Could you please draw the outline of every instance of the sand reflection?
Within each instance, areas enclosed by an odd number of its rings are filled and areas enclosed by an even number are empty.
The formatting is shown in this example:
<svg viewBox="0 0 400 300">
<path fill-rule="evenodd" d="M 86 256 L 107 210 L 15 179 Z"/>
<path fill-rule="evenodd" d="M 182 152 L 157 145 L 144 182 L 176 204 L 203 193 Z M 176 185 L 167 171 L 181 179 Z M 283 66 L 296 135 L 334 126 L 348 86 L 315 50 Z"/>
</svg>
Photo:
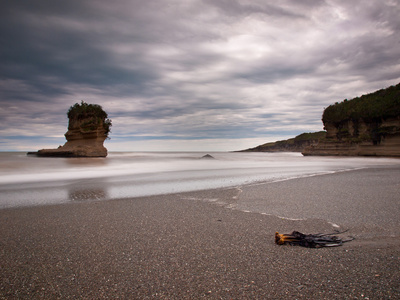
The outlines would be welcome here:
<svg viewBox="0 0 400 300">
<path fill-rule="evenodd" d="M 69 158 L 65 160 L 66 165 L 80 166 L 85 167 L 96 166 L 106 166 L 107 164 L 107 159 L 105 158 Z"/>
<path fill-rule="evenodd" d="M 93 188 L 87 187 L 89 188 L 73 188 L 69 190 L 69 200 L 72 201 L 88 201 L 101 200 L 105 200 L 108 198 L 108 194 L 106 189 L 99 187 Z"/>
</svg>

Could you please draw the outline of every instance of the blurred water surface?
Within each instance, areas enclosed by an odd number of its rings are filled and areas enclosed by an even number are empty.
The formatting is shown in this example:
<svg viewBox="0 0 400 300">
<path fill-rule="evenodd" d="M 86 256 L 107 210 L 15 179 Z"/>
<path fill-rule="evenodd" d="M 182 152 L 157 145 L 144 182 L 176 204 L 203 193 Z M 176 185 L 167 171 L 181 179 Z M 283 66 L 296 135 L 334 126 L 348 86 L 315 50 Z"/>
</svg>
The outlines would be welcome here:
<svg viewBox="0 0 400 300">
<path fill-rule="evenodd" d="M 194 152 L 112 152 L 105 158 L 41 158 L 17 152 L 1 152 L 0 157 L 0 208 L 23 206 L 52 204 L 79 201 L 104 200 L 173 193 L 218 188 L 239 186 L 259 182 L 279 181 L 288 179 L 384 165 L 400 165 L 400 160 L 387 158 L 339 157 L 304 157 L 298 153 L 227 153 L 223 152 L 209 153 L 214 159 L 201 158 L 208 153 Z"/>
</svg>

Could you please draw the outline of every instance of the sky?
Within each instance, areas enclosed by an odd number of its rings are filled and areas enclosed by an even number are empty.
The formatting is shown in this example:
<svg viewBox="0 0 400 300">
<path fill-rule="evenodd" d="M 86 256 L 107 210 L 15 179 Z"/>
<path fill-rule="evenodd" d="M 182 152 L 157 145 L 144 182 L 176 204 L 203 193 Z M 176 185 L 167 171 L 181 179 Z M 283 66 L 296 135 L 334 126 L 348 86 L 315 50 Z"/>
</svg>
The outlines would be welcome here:
<svg viewBox="0 0 400 300">
<path fill-rule="evenodd" d="M 68 124 L 67 112 L 70 106 L 83 101 L 101 105 L 113 123 L 110 138 L 105 144 L 109 151 L 232 151 L 245 149 L 269 142 L 293 137 L 301 133 L 324 130 L 321 118 L 324 108 L 332 104 L 400 83 L 400 0 L 353 1 L 343 0 L 281 0 L 275 1 L 251 0 L 71 0 L 65 1 L 43 0 L 28 1 L 16 0 L 1 0 L 0 8 L 0 151 L 33 151 L 44 148 L 56 148 L 66 142 L 64 135 Z"/>
</svg>

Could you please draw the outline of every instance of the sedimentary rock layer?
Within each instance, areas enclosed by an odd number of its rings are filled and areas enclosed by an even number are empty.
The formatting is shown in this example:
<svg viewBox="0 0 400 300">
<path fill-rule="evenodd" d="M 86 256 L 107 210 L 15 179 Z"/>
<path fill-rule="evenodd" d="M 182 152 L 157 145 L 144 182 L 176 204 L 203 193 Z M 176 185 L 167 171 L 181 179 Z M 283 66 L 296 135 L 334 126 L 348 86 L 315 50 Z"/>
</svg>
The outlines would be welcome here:
<svg viewBox="0 0 400 300">
<path fill-rule="evenodd" d="M 67 142 L 62 146 L 60 146 L 56 149 L 43 149 L 36 152 L 27 153 L 45 157 L 107 157 L 107 150 L 103 144 L 108 135 L 111 124 L 111 120 L 107 119 L 107 115 L 99 105 L 88 104 L 82 101 L 81 104 L 76 104 L 70 108 L 68 115 L 69 119 L 68 130 L 65 134 Z"/>
<path fill-rule="evenodd" d="M 325 140 L 321 141 L 317 144 L 306 148 L 302 153 L 304 155 L 323 155 L 346 156 L 385 156 L 400 157 L 400 117 L 383 120 L 375 120 L 372 122 L 366 122 L 362 120 L 351 120 L 337 124 L 328 123 L 324 124 L 327 131 L 327 136 Z"/>
</svg>

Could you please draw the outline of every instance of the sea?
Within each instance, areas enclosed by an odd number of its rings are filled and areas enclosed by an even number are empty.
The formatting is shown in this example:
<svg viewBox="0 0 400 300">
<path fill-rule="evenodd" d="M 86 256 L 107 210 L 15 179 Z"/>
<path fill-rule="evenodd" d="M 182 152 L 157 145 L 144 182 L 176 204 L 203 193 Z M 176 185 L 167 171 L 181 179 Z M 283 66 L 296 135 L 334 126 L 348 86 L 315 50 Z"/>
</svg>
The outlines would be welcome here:
<svg viewBox="0 0 400 300">
<path fill-rule="evenodd" d="M 107 201 L 115 199 L 129 198 L 233 187 L 238 187 L 257 183 L 283 181 L 292 179 L 387 165 L 400 165 L 400 159 L 361 157 L 331 157 L 303 156 L 299 153 L 290 153 L 208 152 L 110 152 L 106 158 L 45 158 L 28 155 L 24 152 L 0 152 L 0 209 L 28 206 L 47 205 L 83 201 Z M 213 158 L 203 158 L 207 154 Z"/>
</svg>

